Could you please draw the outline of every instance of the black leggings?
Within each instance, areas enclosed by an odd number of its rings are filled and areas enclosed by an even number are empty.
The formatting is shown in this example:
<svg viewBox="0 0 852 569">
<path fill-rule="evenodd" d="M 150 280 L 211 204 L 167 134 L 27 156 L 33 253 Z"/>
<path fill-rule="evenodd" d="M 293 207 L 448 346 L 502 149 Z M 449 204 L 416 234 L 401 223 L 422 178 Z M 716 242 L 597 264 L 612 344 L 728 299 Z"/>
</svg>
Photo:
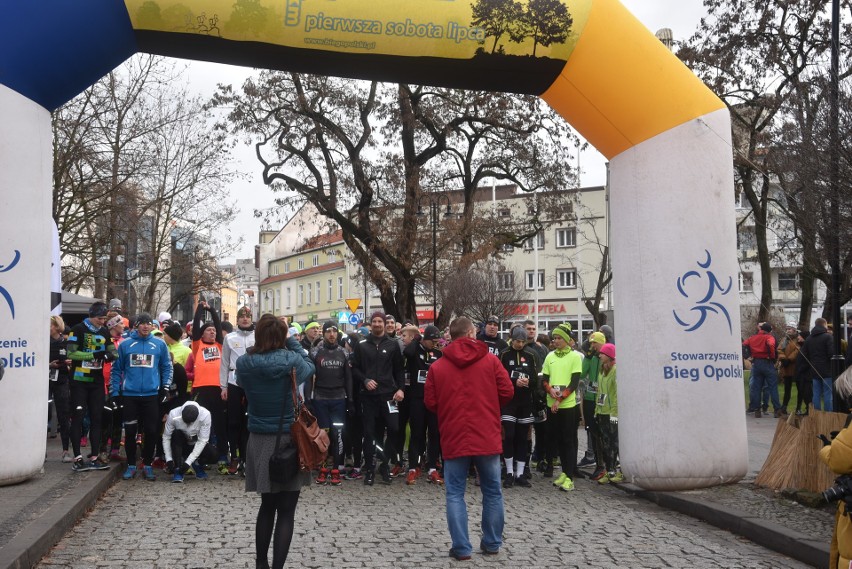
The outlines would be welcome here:
<svg viewBox="0 0 852 569">
<path fill-rule="evenodd" d="M 60 434 L 63 450 L 69 450 L 71 421 L 70 406 L 70 391 L 69 380 L 62 381 L 51 381 L 49 385 L 49 398 L 53 400 L 56 411 L 58 428 Z"/>
<path fill-rule="evenodd" d="M 87 409 L 90 419 L 89 440 L 91 447 L 91 456 L 97 456 L 101 437 L 101 418 L 105 397 L 103 380 L 96 378 L 91 382 L 83 382 L 75 380 L 70 380 L 70 394 L 72 414 L 71 423 L 71 443 L 75 457 L 82 455 L 80 445 L 83 419 L 86 415 Z"/>
<path fill-rule="evenodd" d="M 161 421 L 159 415 L 159 396 L 138 397 L 128 396 L 123 397 L 123 416 L 125 431 L 125 448 L 128 466 L 136 467 L 136 437 L 141 419 L 143 429 L 143 446 L 142 457 L 144 466 L 150 466 L 152 463 L 157 436 Z"/>
<path fill-rule="evenodd" d="M 548 426 L 548 436 L 549 450 L 548 455 L 552 458 L 558 455 L 560 459 L 562 471 L 572 479 L 576 477 L 577 468 L 579 410 L 577 406 L 566 409 L 558 409 L 557 413 L 548 410 L 548 417 L 546 422 Z"/>
<path fill-rule="evenodd" d="M 215 437 L 215 445 L 220 453 L 220 460 L 226 460 L 228 449 L 228 437 L 227 422 L 225 404 L 221 397 L 221 388 L 218 386 L 193 387 L 193 395 L 192 399 L 211 413 L 212 419 L 213 434 Z"/>
<path fill-rule="evenodd" d="M 376 457 L 382 465 L 387 465 L 389 461 L 396 453 L 395 445 L 399 430 L 399 413 L 389 413 L 388 401 L 392 400 L 390 396 L 363 396 L 361 400 L 364 429 L 364 436 L 363 449 L 365 465 L 368 470 L 374 470 Z"/>
<path fill-rule="evenodd" d="M 266 493 L 261 493 L 261 503 L 256 522 L 256 568 L 265 569 L 270 567 L 268 560 L 268 549 L 273 537 L 273 527 L 274 529 L 273 556 L 272 569 L 282 569 L 286 561 L 293 535 L 295 511 L 300 492 L 295 490 L 290 492 Z"/>
<path fill-rule="evenodd" d="M 239 457 L 240 461 L 245 462 L 246 452 L 246 447 L 248 439 L 248 431 L 247 402 L 245 398 L 244 390 L 236 385 L 228 384 L 227 389 L 228 397 L 226 405 L 227 411 L 227 424 L 228 442 L 230 449 L 230 456 L 231 460 L 238 459 L 237 452 L 239 450 Z M 219 446 L 223 445 L 220 441 Z"/>
</svg>

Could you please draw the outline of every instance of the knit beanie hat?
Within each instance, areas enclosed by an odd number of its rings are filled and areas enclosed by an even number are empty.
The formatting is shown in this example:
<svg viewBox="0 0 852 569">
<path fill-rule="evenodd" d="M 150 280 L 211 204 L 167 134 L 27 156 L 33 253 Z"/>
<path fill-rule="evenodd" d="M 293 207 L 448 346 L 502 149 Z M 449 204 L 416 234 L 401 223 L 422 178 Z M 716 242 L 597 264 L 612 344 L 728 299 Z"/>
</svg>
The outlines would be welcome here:
<svg viewBox="0 0 852 569">
<path fill-rule="evenodd" d="M 615 352 L 615 345 L 608 343 L 603 345 L 600 349 L 600 353 L 608 356 L 611 360 L 615 361 L 616 357 Z"/>
<path fill-rule="evenodd" d="M 164 332 L 173 340 L 178 341 L 181 339 L 183 330 L 180 325 L 176 323 L 172 323 L 165 328 Z"/>
<path fill-rule="evenodd" d="M 553 330 L 552 335 L 561 337 L 565 342 L 570 344 L 572 337 L 572 328 L 569 323 L 565 322 L 565 323 L 560 324 Z"/>
</svg>

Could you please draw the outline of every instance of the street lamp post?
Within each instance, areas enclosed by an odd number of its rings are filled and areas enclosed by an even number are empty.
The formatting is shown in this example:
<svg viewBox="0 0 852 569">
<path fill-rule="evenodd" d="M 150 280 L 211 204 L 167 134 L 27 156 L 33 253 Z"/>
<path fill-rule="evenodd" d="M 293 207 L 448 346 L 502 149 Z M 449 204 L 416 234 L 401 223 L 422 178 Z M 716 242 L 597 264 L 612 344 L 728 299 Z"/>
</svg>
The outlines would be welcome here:
<svg viewBox="0 0 852 569">
<path fill-rule="evenodd" d="M 417 216 L 425 216 L 424 205 L 428 204 L 430 221 L 432 233 L 432 291 L 433 323 L 437 323 L 437 232 L 439 220 L 438 211 L 443 204 L 446 208 L 444 215 L 445 218 L 452 216 L 452 210 L 449 198 L 445 193 L 429 193 L 421 196 L 418 200 L 418 207 Z"/>
</svg>

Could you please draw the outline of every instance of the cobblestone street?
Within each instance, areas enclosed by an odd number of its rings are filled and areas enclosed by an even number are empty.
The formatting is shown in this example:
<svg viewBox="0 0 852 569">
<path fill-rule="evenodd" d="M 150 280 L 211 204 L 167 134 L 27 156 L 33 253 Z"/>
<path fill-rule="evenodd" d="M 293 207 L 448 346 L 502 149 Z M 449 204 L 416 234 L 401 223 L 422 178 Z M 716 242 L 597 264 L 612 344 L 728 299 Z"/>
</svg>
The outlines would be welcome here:
<svg viewBox="0 0 852 569">
<path fill-rule="evenodd" d="M 409 488 L 398 478 L 389 486 L 366 487 L 359 481 L 347 481 L 341 487 L 315 486 L 303 489 L 296 515 L 296 532 L 288 561 L 288 567 L 336 568 L 397 567 L 591 567 L 790 568 L 807 566 L 724 531 L 631 496 L 613 487 L 578 479 L 575 492 L 560 492 L 536 473 L 531 489 L 515 488 L 504 491 L 506 502 L 505 545 L 499 556 L 487 558 L 475 553 L 471 562 L 459 563 L 446 557 L 450 545 L 444 515 L 443 489 L 421 481 Z M 207 483 L 188 478 L 184 485 L 171 484 L 162 472 L 156 484 L 138 480 L 117 483 L 39 564 L 38 568 L 145 567 L 181 568 L 254 567 L 254 522 L 260 498 L 243 492 L 243 479 L 213 475 Z M 471 481 L 468 488 L 471 540 L 476 550 L 478 542 L 479 491 Z"/>
</svg>

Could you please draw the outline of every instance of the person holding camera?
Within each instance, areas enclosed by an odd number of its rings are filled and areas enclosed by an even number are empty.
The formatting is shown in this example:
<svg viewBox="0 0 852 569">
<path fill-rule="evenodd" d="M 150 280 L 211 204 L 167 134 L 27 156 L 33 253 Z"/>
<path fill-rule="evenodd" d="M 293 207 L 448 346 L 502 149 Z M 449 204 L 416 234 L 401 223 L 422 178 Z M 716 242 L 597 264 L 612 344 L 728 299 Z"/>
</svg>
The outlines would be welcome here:
<svg viewBox="0 0 852 569">
<path fill-rule="evenodd" d="M 281 445 L 285 447 L 291 444 L 290 428 L 295 419 L 291 383 L 291 373 L 295 368 L 297 385 L 301 385 L 314 375 L 315 367 L 309 355 L 294 337 L 288 337 L 287 324 L 270 314 L 264 314 L 258 321 L 255 328 L 255 343 L 236 362 L 236 384 L 243 389 L 248 403 L 248 438 L 245 468 L 246 492 L 257 492 L 262 496 L 256 523 L 256 568 L 269 569 L 268 554 L 269 544 L 273 543 L 273 568 L 280 569 L 285 565 L 294 530 L 295 510 L 302 486 L 308 483 L 308 477 L 301 473 L 284 483 L 272 482 L 269 470 L 270 458 L 275 451 L 279 428 L 281 424 Z"/>
<path fill-rule="evenodd" d="M 852 419 L 852 415 L 848 416 L 845 426 L 831 442 L 823 435 L 819 436 L 826 445 L 820 450 L 819 457 L 834 473 L 840 475 L 837 479 L 834 487 L 822 494 L 829 501 L 838 500 L 834 530 L 831 541 L 829 568 L 834 569 L 844 569 L 852 566 L 852 518 L 850 518 L 850 504 L 846 501 L 852 498 L 852 430 L 848 427 Z M 841 388 L 848 397 L 849 387 Z M 847 384 L 851 378 L 847 377 Z"/>
<path fill-rule="evenodd" d="M 167 417 L 162 438 L 162 442 L 166 461 L 166 471 L 173 474 L 172 483 L 183 483 L 185 474 L 192 468 L 197 480 L 205 480 L 209 478 L 199 461 L 206 463 L 215 463 L 218 456 L 216 449 L 209 444 L 212 422 L 211 413 L 193 401 L 188 401 L 181 406 L 170 411 Z"/>
</svg>

